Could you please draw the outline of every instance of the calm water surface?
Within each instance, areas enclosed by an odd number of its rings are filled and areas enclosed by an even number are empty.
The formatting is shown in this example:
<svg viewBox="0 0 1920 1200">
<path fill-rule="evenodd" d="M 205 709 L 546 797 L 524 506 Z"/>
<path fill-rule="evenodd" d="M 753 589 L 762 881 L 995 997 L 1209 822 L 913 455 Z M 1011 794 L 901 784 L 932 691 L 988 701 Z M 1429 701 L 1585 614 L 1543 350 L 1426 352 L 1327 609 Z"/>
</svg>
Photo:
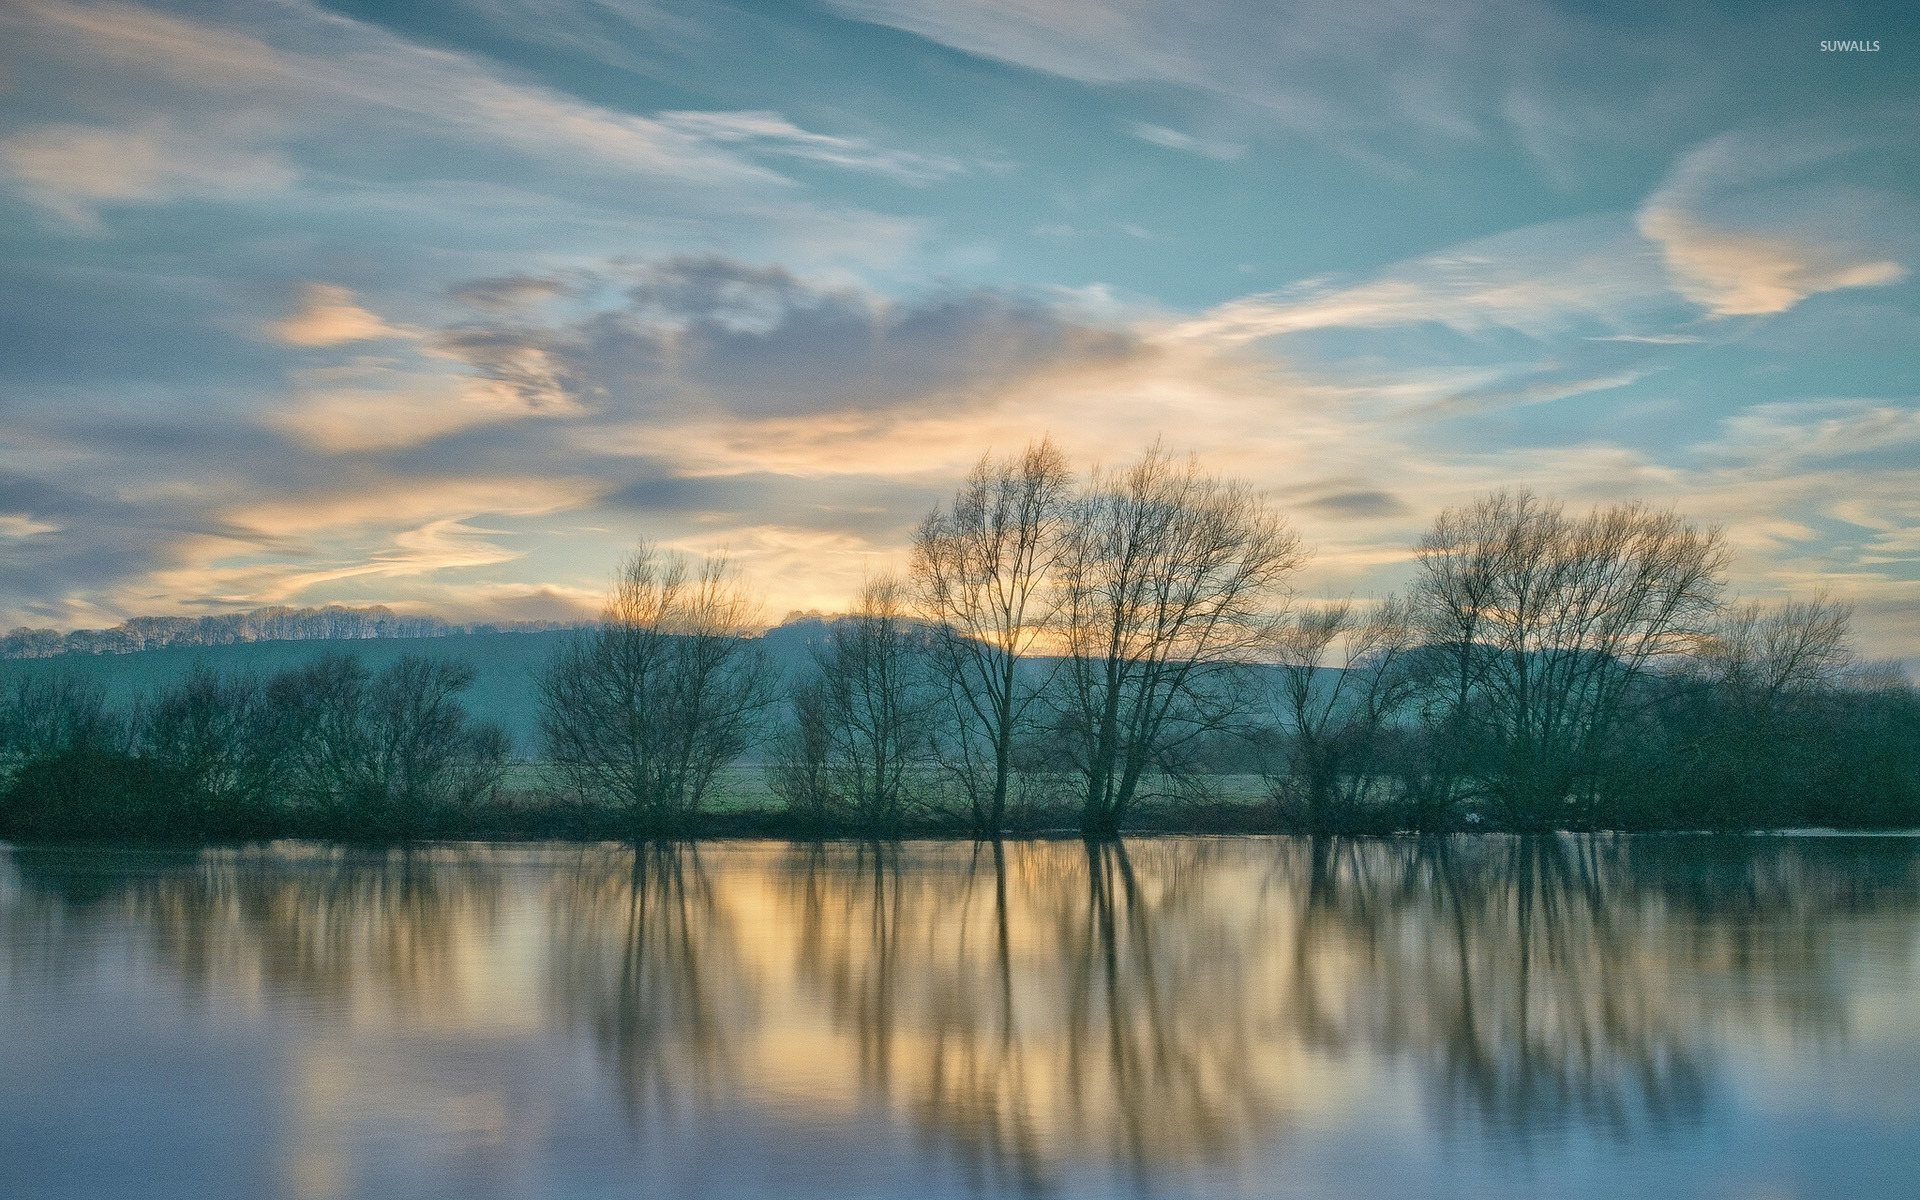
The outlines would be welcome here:
<svg viewBox="0 0 1920 1200">
<path fill-rule="evenodd" d="M 15 1197 L 1188 1195 L 1853 1197 L 1920 1195 L 1920 839 L 1893 836 L 1311 842 L 1289 839 L 1154 839 L 1092 849 L 1079 843 L 834 845 L 744 843 L 668 848 L 447 845 L 388 854 L 300 844 L 183 854 L 0 848 L 0 1193 Z"/>
</svg>

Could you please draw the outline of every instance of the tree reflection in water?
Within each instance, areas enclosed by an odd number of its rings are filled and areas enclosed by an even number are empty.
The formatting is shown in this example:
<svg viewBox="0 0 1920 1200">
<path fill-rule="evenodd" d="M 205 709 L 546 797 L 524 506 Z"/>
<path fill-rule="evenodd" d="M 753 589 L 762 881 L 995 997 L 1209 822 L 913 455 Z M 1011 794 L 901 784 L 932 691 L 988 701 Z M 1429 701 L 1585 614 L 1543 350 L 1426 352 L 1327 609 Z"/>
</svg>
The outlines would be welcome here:
<svg viewBox="0 0 1920 1200">
<path fill-rule="evenodd" d="M 634 1119 L 671 1112 L 681 1100 L 713 1098 L 742 1077 L 737 1047 L 756 1015 L 755 980 L 741 959 L 732 910 L 717 893 L 694 844 L 650 842 L 633 847 L 591 847 L 558 870 L 550 893 L 551 969 L 556 1014 L 590 1033 L 617 1078 Z"/>
<path fill-rule="evenodd" d="M 361 853 L 310 847 L 205 852 L 101 869 L 98 857 L 16 849 L 0 897 L 0 929 L 16 962 L 107 918 L 134 928 L 164 969 L 201 987 L 285 1001 L 326 997 L 458 1031 L 464 993 L 521 988 L 531 1033 L 592 1042 L 637 1126 L 706 1108 L 857 1129 L 882 1120 L 915 1130 L 924 1150 L 960 1165 L 984 1188 L 1045 1193 L 1090 1168 L 1148 1181 L 1165 1173 L 1278 1161 L 1300 1128 L 1374 1118 L 1396 1078 L 1417 1081 L 1427 1122 L 1521 1137 L 1579 1125 L 1631 1139 L 1696 1123 L 1709 1105 L 1728 1042 L 1797 1045 L 1843 1041 L 1859 964 L 1832 948 L 1874 940 L 1875 962 L 1906 962 L 1920 898 L 1920 844 L 1900 839 L 1565 838 L 1151 839 L 1127 843 L 681 844 Z M 507 909 L 530 912 L 535 934 L 512 956 L 495 935 Z"/>
<path fill-rule="evenodd" d="M 258 992 L 275 1001 L 298 1000 L 305 1011 L 320 1014 L 366 1013 L 437 1020 L 459 1009 L 464 990 L 475 981 L 461 979 L 457 951 L 459 940 L 486 938 L 497 920 L 499 879 L 490 848 L 450 846 L 379 851 L 295 844 L 190 852 L 111 852 L 55 848 L 15 848 L 13 856 L 38 919 L 82 926 L 110 921 L 137 928 L 160 960 L 181 980 L 199 992 Z"/>
<path fill-rule="evenodd" d="M 1705 1098 L 1706 1043 L 1702 1012 L 1664 986 L 1672 948 L 1647 924 L 1654 914 L 1619 895 L 1618 860 L 1604 841 L 1550 838 L 1425 841 L 1392 851 L 1378 843 L 1316 842 L 1310 846 L 1301 933 L 1292 978 L 1299 996 L 1292 1005 L 1303 1037 L 1326 1046 L 1362 1045 L 1374 1053 L 1415 1060 L 1442 1123 L 1477 1119 L 1510 1132 L 1559 1127 L 1574 1119 L 1626 1133 L 1638 1122 L 1662 1127 L 1697 1117 Z M 1351 977 L 1328 984 L 1320 976 L 1336 963 Z M 1346 947 L 1362 950 L 1356 971 Z"/>
</svg>

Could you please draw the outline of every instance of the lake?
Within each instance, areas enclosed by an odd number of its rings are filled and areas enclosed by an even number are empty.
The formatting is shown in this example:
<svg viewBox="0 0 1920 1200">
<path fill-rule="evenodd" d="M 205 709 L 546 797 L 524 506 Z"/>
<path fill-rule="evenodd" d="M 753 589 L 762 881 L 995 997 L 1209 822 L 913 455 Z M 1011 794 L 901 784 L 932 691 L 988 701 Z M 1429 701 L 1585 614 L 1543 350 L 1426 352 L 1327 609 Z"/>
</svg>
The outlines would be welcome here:
<svg viewBox="0 0 1920 1200">
<path fill-rule="evenodd" d="M 860 844 L 717 842 L 668 847 L 446 844 L 386 853 L 298 843 L 192 852 L 11 847 L 0 858 L 0 1191 L 11 1197 L 1206 1196 L 1910 1197 L 1920 1193 L 1920 837 L 1809 835 L 1401 839 L 1155 838 L 1094 847 L 1078 842 Z"/>
</svg>

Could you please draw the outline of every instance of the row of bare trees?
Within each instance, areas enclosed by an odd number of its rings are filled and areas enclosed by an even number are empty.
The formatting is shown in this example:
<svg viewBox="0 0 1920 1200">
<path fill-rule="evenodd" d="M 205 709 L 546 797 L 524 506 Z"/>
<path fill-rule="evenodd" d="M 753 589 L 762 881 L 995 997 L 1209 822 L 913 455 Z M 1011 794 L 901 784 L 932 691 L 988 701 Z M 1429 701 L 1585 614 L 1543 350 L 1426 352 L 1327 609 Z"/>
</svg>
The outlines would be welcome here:
<svg viewBox="0 0 1920 1200">
<path fill-rule="evenodd" d="M 474 668 L 464 663 L 409 654 L 376 674 L 348 655 L 328 654 L 267 678 L 197 667 L 125 711 L 109 705 L 104 688 L 61 677 L 21 677 L 0 700 L 0 826 L 12 837 L 234 838 L 294 832 L 353 838 L 412 837 L 464 828 L 466 813 L 500 784 L 511 748 L 502 729 L 471 718 L 458 697 L 474 682 Z"/>
<path fill-rule="evenodd" d="M 932 677 L 947 719 L 937 758 L 965 795 L 975 828 L 993 834 L 1004 828 L 1022 737 L 1043 728 L 1055 759 L 1077 782 L 1082 828 L 1090 834 L 1114 834 L 1156 780 L 1177 775 L 1195 744 L 1232 726 L 1244 711 L 1249 678 L 1281 629 L 1292 575 L 1305 561 L 1299 539 L 1262 497 L 1242 482 L 1223 480 L 1154 446 L 1125 469 L 1095 472 L 1077 491 L 1068 464 L 1049 440 L 1041 440 L 1016 457 L 982 459 L 950 503 L 929 514 L 914 540 L 911 577 L 920 615 L 933 634 Z"/>
<path fill-rule="evenodd" d="M 1300 539 L 1257 491 L 1152 446 L 1131 464 L 1078 476 L 1045 438 L 1008 457 L 986 456 L 916 530 L 906 571 L 876 578 L 786 672 L 766 650 L 750 585 L 724 556 L 696 561 L 644 545 L 622 566 L 601 622 L 579 631 L 538 680 L 545 771 L 591 828 L 662 837 L 709 827 L 732 765 L 756 751 L 790 826 L 870 832 L 960 825 L 980 835 L 1067 824 L 1104 838 L 1144 819 L 1192 824 L 1192 800 L 1222 797 L 1221 775 L 1256 781 L 1257 804 L 1213 807 L 1245 827 L 1349 830 L 1875 824 L 1920 820 L 1920 701 L 1898 675 L 1865 676 L 1851 662 L 1846 608 L 1823 600 L 1764 608 L 1728 600 L 1723 535 L 1643 504 L 1604 505 L 1580 515 L 1529 491 L 1498 491 L 1440 514 L 1415 548 L 1417 570 L 1406 597 L 1295 604 L 1292 583 L 1305 558 Z M 228 830 L 302 814 L 354 831 L 404 835 L 443 827 L 500 780 L 508 748 L 500 731 L 472 723 L 456 698 L 474 678 L 462 663 L 410 658 L 374 677 L 349 658 L 327 656 L 266 681 L 196 672 L 123 720 L 86 688 L 64 683 L 0 704 L 0 787 L 12 829 L 45 797 L 52 824 L 92 821 L 62 795 L 162 794 L 182 832 Z"/>
<path fill-rule="evenodd" d="M 1239 721 L 1250 679 L 1282 626 L 1290 578 L 1304 560 L 1298 538 L 1258 493 L 1154 447 L 1126 469 L 1095 473 L 1081 486 L 1052 442 L 1042 440 L 1014 457 L 982 459 L 950 502 L 931 513 L 916 533 L 909 574 L 870 581 L 852 614 L 834 623 L 789 688 L 769 781 L 793 811 L 818 818 L 839 814 L 869 828 L 896 827 L 909 806 L 936 793 L 958 795 L 967 821 L 978 833 L 999 834 L 1022 783 L 1076 781 L 1080 824 L 1090 834 L 1115 834 L 1149 789 L 1177 775 L 1193 746 Z M 673 829 L 697 813 L 716 765 L 743 750 L 758 719 L 775 706 L 772 664 L 746 640 L 746 584 L 720 559 L 697 569 L 645 547 L 626 564 L 601 628 L 582 636 L 547 672 L 542 688 L 546 752 L 577 789 L 624 804 L 649 829 Z"/>
<path fill-rule="evenodd" d="M 1848 607 L 1826 599 L 1769 606 L 1729 601 L 1725 583 L 1727 553 L 1721 533 L 1638 503 L 1602 506 L 1575 517 L 1556 502 L 1526 491 L 1498 491 L 1440 514 L 1416 547 L 1417 572 L 1409 596 L 1362 607 L 1348 601 L 1303 608 L 1286 624 L 1278 644 L 1277 774 L 1270 774 L 1271 791 L 1301 827 L 1446 829 L 1479 823 L 1517 829 L 1773 825 L 1801 822 L 1887 824 L 1920 817 L 1920 704 L 1898 673 L 1862 671 L 1851 656 Z"/>
<path fill-rule="evenodd" d="M 1824 600 L 1765 609 L 1728 603 L 1723 535 L 1639 503 L 1602 506 L 1580 516 L 1530 491 L 1499 491 L 1440 514 L 1416 548 L 1417 572 L 1407 597 L 1294 605 L 1291 584 L 1305 557 L 1299 539 L 1259 493 L 1152 446 L 1134 463 L 1079 478 L 1045 438 L 1013 456 L 984 456 L 953 496 L 918 526 L 907 572 L 871 580 L 786 679 L 753 640 L 748 585 L 723 558 L 696 566 L 644 546 L 625 566 L 605 619 L 556 661 L 542 683 L 546 753 L 577 793 L 625 808 L 637 827 L 664 833 L 695 825 L 723 767 L 765 737 L 768 784 L 802 824 L 888 831 L 921 814 L 992 836 L 1011 827 L 1072 820 L 1089 836 L 1113 836 L 1149 803 L 1206 794 L 1210 772 L 1259 777 L 1273 823 L 1306 830 L 1744 823 L 1775 818 L 1762 807 L 1686 798 L 1751 785 L 1789 724 L 1822 751 L 1848 703 L 1889 727 L 1892 765 L 1917 749 L 1902 733 L 1912 691 L 1890 681 L 1869 700 L 1849 662 L 1846 608 Z M 1911 790 L 1890 764 L 1874 787 Z"/>
</svg>

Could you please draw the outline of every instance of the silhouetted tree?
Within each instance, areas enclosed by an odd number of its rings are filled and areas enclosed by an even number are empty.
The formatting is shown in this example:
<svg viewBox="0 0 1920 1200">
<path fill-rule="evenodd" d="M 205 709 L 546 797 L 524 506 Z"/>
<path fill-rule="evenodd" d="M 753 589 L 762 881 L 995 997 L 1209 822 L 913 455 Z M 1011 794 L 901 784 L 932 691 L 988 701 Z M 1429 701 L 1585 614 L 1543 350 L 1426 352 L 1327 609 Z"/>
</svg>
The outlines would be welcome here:
<svg viewBox="0 0 1920 1200">
<path fill-rule="evenodd" d="M 905 590 L 895 578 L 885 577 L 865 585 L 853 613 L 832 623 L 824 643 L 814 648 L 811 676 L 796 692 L 794 720 L 783 744 L 775 778 L 793 781 L 789 801 L 818 811 L 832 806 L 868 829 L 883 830 L 897 825 L 919 772 L 925 770 L 934 705 L 926 677 L 924 641 L 904 611 Z"/>
<path fill-rule="evenodd" d="M 99 683 L 63 675 L 18 677 L 0 695 L 0 792 L 4 790 L 29 763 L 75 752 L 124 751 L 126 739 L 125 721 L 107 707 L 105 689 Z"/>
<path fill-rule="evenodd" d="M 303 666 L 274 676 L 266 686 L 266 736 L 274 741 L 288 792 L 297 808 L 332 830 L 354 836 L 412 836 L 426 831 L 439 820 L 487 794 L 499 782 L 507 755 L 506 735 L 494 725 L 473 722 L 456 697 L 472 685 L 476 672 L 465 663 L 408 655 L 375 677 L 352 656 L 328 654 Z"/>
<path fill-rule="evenodd" d="M 1493 757 L 1475 767 L 1480 787 L 1518 828 L 1546 828 L 1591 816 L 1605 752 L 1651 664 L 1696 650 L 1717 616 L 1726 552 L 1718 530 L 1698 530 L 1673 513 L 1633 503 L 1597 508 L 1581 519 L 1565 517 L 1559 504 L 1525 491 L 1501 491 L 1440 515 L 1421 542 L 1414 604 L 1431 641 L 1447 655 L 1453 669 L 1436 680 L 1444 702 L 1435 735 L 1446 745 L 1485 748 Z"/>
<path fill-rule="evenodd" d="M 834 815 L 838 802 L 829 765 L 833 750 L 825 688 L 821 679 L 809 676 L 790 692 L 790 712 L 774 739 L 767 770 L 768 786 L 793 815 L 812 825 L 821 825 Z"/>
<path fill-rule="evenodd" d="M 549 759 L 577 795 L 621 808 L 638 831 L 654 835 L 679 828 L 699 812 L 720 769 L 738 758 L 760 734 L 763 715 L 775 700 L 773 668 L 763 648 L 752 639 L 758 612 L 743 582 L 725 557 L 710 557 L 694 568 L 683 556 L 664 554 L 643 543 L 621 568 L 600 625 L 580 632 L 541 677 L 541 727 Z"/>
<path fill-rule="evenodd" d="M 1852 723 L 1850 613 L 1846 606 L 1820 599 L 1767 606 L 1748 602 L 1725 612 L 1692 658 L 1653 689 L 1657 703 L 1641 726 L 1633 753 L 1622 753 L 1612 808 L 1624 824 L 1722 827 L 1815 819 L 1817 796 L 1841 782 L 1842 758 L 1864 748 Z"/>
<path fill-rule="evenodd" d="M 0 699 L 0 836 L 19 838 L 100 838 L 152 836 L 158 829 L 157 814 L 166 800 L 166 781 L 130 751 L 127 719 L 107 707 L 103 686 L 66 676 L 19 679 Z"/>
<path fill-rule="evenodd" d="M 179 681 L 162 688 L 138 716 L 137 735 L 140 754 L 162 768 L 171 777 L 184 825 L 201 832 L 231 834 L 261 825 L 277 805 L 288 775 L 263 686 L 256 677 L 238 673 L 220 674 L 198 663 Z"/>
<path fill-rule="evenodd" d="M 1180 752 L 1196 739 L 1231 723 L 1248 704 L 1247 668 L 1272 650 L 1290 577 L 1304 559 L 1298 538 L 1248 485 L 1207 476 L 1193 458 L 1179 463 L 1156 444 L 1131 468 L 1097 475 L 1069 508 L 1057 561 L 1061 626 L 1068 656 L 1058 703 L 1083 787 L 1083 830 L 1091 836 L 1112 836 L 1134 805 L 1147 772 L 1178 770 Z"/>
<path fill-rule="evenodd" d="M 501 776 L 510 745 L 498 725 L 472 721 L 457 696 L 472 687 L 477 672 L 467 663 L 409 654 L 373 678 L 367 697 L 372 753 L 368 766 L 368 783 L 395 825 L 406 832 L 424 828 L 435 814 L 469 805 L 495 788 Z"/>
<path fill-rule="evenodd" d="M 1307 608 L 1288 621 L 1278 637 L 1276 714 L 1284 746 L 1280 766 L 1267 772 L 1268 793 L 1312 832 L 1328 832 L 1352 822 L 1371 799 L 1378 808 L 1384 741 L 1390 723 L 1407 707 L 1416 681 L 1410 670 L 1414 634 L 1406 603 L 1392 597 L 1368 610 L 1357 610 L 1350 599 Z"/>
<path fill-rule="evenodd" d="M 1047 583 L 1072 476 L 1066 460 L 1045 437 L 1014 458 L 981 457 L 946 509 L 936 508 L 919 527 L 913 545 L 912 574 L 920 607 L 933 631 L 932 660 L 944 688 L 950 734 L 941 740 L 942 756 L 967 798 L 975 831 L 996 836 L 1005 826 L 1010 785 L 1015 768 L 1015 744 L 1051 675 L 1029 670 L 1032 651 L 1048 632 L 1054 618 Z"/>
</svg>

